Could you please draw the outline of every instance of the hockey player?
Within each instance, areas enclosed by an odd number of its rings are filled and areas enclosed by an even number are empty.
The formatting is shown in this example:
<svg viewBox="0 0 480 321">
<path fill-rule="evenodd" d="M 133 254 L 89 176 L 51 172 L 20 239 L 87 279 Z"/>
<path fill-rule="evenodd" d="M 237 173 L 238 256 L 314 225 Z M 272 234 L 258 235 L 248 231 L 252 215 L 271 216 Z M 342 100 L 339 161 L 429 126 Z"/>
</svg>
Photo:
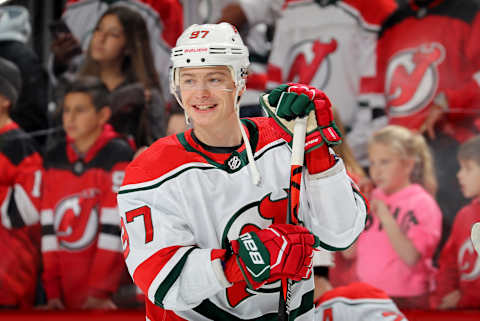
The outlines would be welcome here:
<svg viewBox="0 0 480 321">
<path fill-rule="evenodd" d="M 321 250 L 314 253 L 313 264 L 314 270 L 315 292 L 315 320 L 318 321 L 385 321 L 389 320 L 402 321 L 408 321 L 392 300 L 385 292 L 366 283 L 362 282 L 355 282 L 342 287 L 333 288 L 328 279 L 329 270 L 334 264 L 332 254 L 327 251 Z"/>
<path fill-rule="evenodd" d="M 124 177 L 124 170 L 133 155 L 131 148 L 107 123 L 110 113 L 107 88 L 98 78 L 81 78 L 72 83 L 67 90 L 62 107 L 62 118 L 67 140 L 59 143 L 46 152 L 41 219 L 42 229 L 42 250 L 44 266 L 43 281 L 47 296 L 47 309 L 79 308 L 92 309 L 114 309 L 115 305 L 111 300 L 112 293 L 116 290 L 120 277 L 125 272 L 121 254 L 120 229 L 117 211 L 116 193 Z"/>
<path fill-rule="evenodd" d="M 0 214 L 0 252 L 2 256 L 0 263 L 0 277 L 2 290 L 0 294 L 0 308 L 25 308 L 32 307 L 34 303 L 37 278 L 40 267 L 40 252 L 39 246 L 40 238 L 39 209 L 42 171 L 42 161 L 39 154 L 35 150 L 32 142 L 28 135 L 10 118 L 9 114 L 17 102 L 22 82 L 20 72 L 16 65 L 6 59 L 0 58 Z"/>
<path fill-rule="evenodd" d="M 181 134 L 160 139 L 133 161 L 126 170 L 126 177 L 118 195 L 122 224 L 122 238 L 127 266 L 135 282 L 147 296 L 147 317 L 151 320 L 229 320 L 261 318 L 275 318 L 277 314 L 281 277 L 296 280 L 290 302 L 290 320 L 313 320 L 313 281 L 310 274 L 312 248 L 318 244 L 331 249 L 347 248 L 363 229 L 366 212 L 365 202 L 352 187 L 341 160 L 329 153 L 328 144 L 339 142 L 340 138 L 333 125 L 329 100 L 321 91 L 301 85 L 283 85 L 260 99 L 272 117 L 238 120 L 238 102 L 245 88 L 246 71 L 249 65 L 248 52 L 235 28 L 226 22 L 216 25 L 193 25 L 184 31 L 172 52 L 171 89 L 178 99 L 194 129 Z M 291 123 L 283 120 L 306 114 L 309 110 L 310 134 L 306 143 L 306 172 L 303 177 L 298 218 L 304 226 L 286 225 L 286 193 L 289 183 Z"/>
</svg>

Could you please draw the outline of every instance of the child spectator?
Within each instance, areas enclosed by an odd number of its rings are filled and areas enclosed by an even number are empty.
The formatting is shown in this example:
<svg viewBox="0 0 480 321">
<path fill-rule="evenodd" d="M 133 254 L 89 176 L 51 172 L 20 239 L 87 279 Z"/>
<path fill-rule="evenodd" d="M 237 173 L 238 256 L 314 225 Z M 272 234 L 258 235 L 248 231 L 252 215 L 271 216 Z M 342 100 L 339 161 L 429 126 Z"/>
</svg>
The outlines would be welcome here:
<svg viewBox="0 0 480 321">
<path fill-rule="evenodd" d="M 372 212 L 367 220 L 365 232 L 360 235 L 357 246 L 357 270 L 359 279 L 385 291 L 397 304 L 400 308 L 425 308 L 428 304 L 432 267 L 432 258 L 441 236 L 441 212 L 433 196 L 436 186 L 432 157 L 424 138 L 403 127 L 390 125 L 375 133 L 369 143 L 370 174 L 376 187 L 372 192 L 370 202 Z"/>
<path fill-rule="evenodd" d="M 96 25 L 82 64 L 79 71 L 73 78 L 77 76 L 94 76 L 100 78 L 111 93 L 122 91 L 118 96 L 129 95 L 129 90 L 122 90 L 127 86 L 138 83 L 143 88 L 145 105 L 140 115 L 138 125 L 132 127 L 145 134 L 135 139 L 136 147 L 149 145 L 156 139 L 164 136 L 166 128 L 165 102 L 161 94 L 159 79 L 154 66 L 148 31 L 144 20 L 140 14 L 124 6 L 112 6 L 107 9 L 98 21 Z M 134 109 L 130 117 L 135 118 L 138 112 Z M 137 131 L 129 133 L 136 138 Z M 63 96 L 61 88 L 58 92 Z M 123 110 L 121 107 L 115 110 Z"/>
<path fill-rule="evenodd" d="M 78 79 L 67 88 L 62 107 L 63 127 L 66 133 L 66 142 L 58 144 L 46 153 L 45 164 L 45 172 L 41 218 L 42 230 L 42 250 L 44 266 L 43 280 L 47 296 L 47 309 L 79 308 L 90 309 L 112 309 L 116 307 L 110 298 L 117 286 L 124 269 L 116 200 L 117 189 L 122 183 L 125 169 L 133 153 L 127 142 L 120 138 L 107 123 L 111 114 L 109 106 L 108 90 L 99 79 L 89 77 Z"/>
<path fill-rule="evenodd" d="M 1 284 L 0 299 L 0 308 L 26 308 L 34 306 L 35 292 L 40 263 L 40 250 L 38 245 L 40 241 L 40 230 L 38 210 L 40 199 L 42 161 L 39 155 L 35 150 L 32 142 L 28 135 L 10 118 L 9 114 L 16 106 L 21 86 L 21 77 L 19 69 L 10 61 L 0 58 L 0 214 L 0 252 L 2 256 L 0 263 L 0 280 Z"/>
<path fill-rule="evenodd" d="M 457 176 L 464 197 L 473 200 L 470 204 L 462 208 L 456 216 L 451 233 L 445 246 L 441 252 L 439 262 L 439 271 L 436 278 L 437 288 L 431 299 L 431 306 L 436 309 L 469 308 L 480 308 L 480 256 L 475 251 L 470 238 L 470 232 L 472 224 L 480 220 L 480 136 L 475 136 L 460 146 L 458 156 L 460 167 Z"/>
</svg>

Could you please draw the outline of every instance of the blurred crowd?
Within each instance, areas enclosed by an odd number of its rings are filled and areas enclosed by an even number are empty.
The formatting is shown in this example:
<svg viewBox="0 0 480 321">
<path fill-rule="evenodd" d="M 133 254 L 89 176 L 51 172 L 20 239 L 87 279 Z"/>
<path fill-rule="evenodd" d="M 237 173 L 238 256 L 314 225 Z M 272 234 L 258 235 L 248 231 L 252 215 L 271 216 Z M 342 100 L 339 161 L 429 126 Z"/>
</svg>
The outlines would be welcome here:
<svg viewBox="0 0 480 321">
<path fill-rule="evenodd" d="M 336 151 L 371 206 L 365 230 L 350 248 L 334 253 L 334 265 L 329 270 L 329 280 L 334 288 L 362 281 L 386 292 L 400 309 L 480 309 L 480 258 L 470 241 L 470 227 L 480 220 L 480 3 L 475 0 L 232 0 L 205 1 L 191 0 L 66 0 L 62 16 L 48 23 L 52 38 L 48 60 L 42 62 L 28 43 L 33 31 L 28 10 L 12 1 L 0 6 L 0 247 L 3 256 L 0 262 L 0 309 L 107 309 L 143 307 L 144 296 L 132 283 L 123 260 L 125 244 L 117 212 L 116 195 L 128 163 L 159 138 L 185 131 L 188 127 L 183 111 L 169 90 L 170 50 L 183 30 L 192 24 L 225 21 L 235 25 L 248 46 L 251 61 L 246 92 L 242 95 L 240 114 L 243 118 L 265 116 L 258 102 L 259 95 L 283 83 L 296 82 L 314 86 L 326 92 L 335 107 L 335 120 L 345 139 Z"/>
</svg>

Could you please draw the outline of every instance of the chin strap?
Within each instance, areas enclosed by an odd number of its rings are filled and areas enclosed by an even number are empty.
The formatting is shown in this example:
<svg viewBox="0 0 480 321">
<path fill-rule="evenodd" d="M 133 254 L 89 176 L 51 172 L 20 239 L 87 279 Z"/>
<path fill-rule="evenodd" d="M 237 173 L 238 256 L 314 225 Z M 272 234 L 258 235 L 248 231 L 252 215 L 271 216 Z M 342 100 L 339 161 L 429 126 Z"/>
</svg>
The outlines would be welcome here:
<svg viewBox="0 0 480 321">
<path fill-rule="evenodd" d="M 239 99 L 237 99 L 239 92 L 239 86 L 236 86 L 235 92 L 235 96 L 234 107 L 237 114 L 237 118 L 239 125 L 242 137 L 246 148 L 247 156 L 249 163 L 250 172 L 253 184 L 259 186 L 261 182 L 261 176 L 256 166 L 252 150 L 251 145 L 243 125 L 240 119 L 240 114 Z"/>
</svg>

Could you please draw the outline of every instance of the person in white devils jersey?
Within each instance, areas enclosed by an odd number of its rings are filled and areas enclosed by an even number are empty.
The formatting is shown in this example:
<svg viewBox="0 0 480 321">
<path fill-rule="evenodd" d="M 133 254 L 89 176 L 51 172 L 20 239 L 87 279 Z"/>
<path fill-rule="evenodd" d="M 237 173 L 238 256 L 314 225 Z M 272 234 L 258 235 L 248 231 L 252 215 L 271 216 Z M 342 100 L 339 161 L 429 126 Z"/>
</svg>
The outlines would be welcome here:
<svg viewBox="0 0 480 321">
<path fill-rule="evenodd" d="M 329 99 L 319 90 L 299 84 L 282 85 L 259 99 L 270 116 L 239 120 L 239 100 L 245 89 L 246 71 L 249 65 L 248 51 L 236 29 L 228 23 L 189 26 L 179 38 L 172 51 L 171 90 L 183 108 L 188 121 L 192 123 L 193 129 L 158 140 L 129 165 L 123 185 L 118 192 L 125 260 L 134 281 L 146 295 L 146 311 L 148 320 L 227 320 L 276 319 L 282 278 L 295 279 L 289 304 L 290 320 L 314 320 L 312 264 L 312 250 L 320 245 L 329 249 L 341 249 L 349 247 L 363 229 L 366 216 L 366 204 L 345 172 L 343 162 L 330 152 L 329 146 L 342 141 L 333 121 Z M 305 157 L 306 165 L 300 189 L 299 226 L 285 224 L 290 170 L 292 119 L 308 115 Z"/>
</svg>

